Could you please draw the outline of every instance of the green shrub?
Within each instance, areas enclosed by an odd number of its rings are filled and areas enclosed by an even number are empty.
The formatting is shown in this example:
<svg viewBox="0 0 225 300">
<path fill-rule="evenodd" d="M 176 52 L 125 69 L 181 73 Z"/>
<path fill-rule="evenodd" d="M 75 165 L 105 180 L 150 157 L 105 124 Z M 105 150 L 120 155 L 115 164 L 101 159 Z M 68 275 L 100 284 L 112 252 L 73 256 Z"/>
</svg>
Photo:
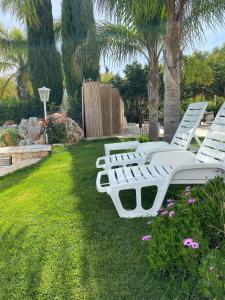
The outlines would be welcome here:
<svg viewBox="0 0 225 300">
<path fill-rule="evenodd" d="M 64 143 L 66 139 L 67 135 L 66 127 L 65 123 L 59 122 L 53 119 L 49 119 L 48 122 L 47 129 L 49 142 L 50 144 L 59 143 Z"/>
<path fill-rule="evenodd" d="M 153 220 L 150 234 L 152 238 L 149 245 L 149 253 L 148 258 L 150 266 L 153 271 L 167 272 L 174 271 L 178 273 L 183 273 L 198 278 L 198 268 L 203 258 L 213 249 L 221 249 L 221 245 L 224 241 L 224 235 L 225 213 L 224 207 L 225 203 L 225 185 L 221 178 L 217 178 L 205 186 L 193 188 L 191 192 L 187 192 L 180 196 L 179 200 L 173 203 L 171 208 L 166 208 L 159 212 L 159 216 Z M 199 243 L 199 248 L 195 249 L 183 246 L 183 241 L 187 238 L 192 238 L 195 242 Z M 194 199 L 192 204 L 188 203 L 190 199 Z M 172 210 L 174 215 L 169 216 Z"/>
<path fill-rule="evenodd" d="M 148 136 L 146 135 L 140 134 L 142 135 L 139 135 L 137 139 L 140 143 L 149 142 L 150 140 Z"/>
<path fill-rule="evenodd" d="M 2 130 L 1 129 L 0 136 L 0 145 L 4 147 L 11 146 L 16 146 L 18 143 L 19 137 L 17 129 L 11 128 L 7 128 Z"/>
<path fill-rule="evenodd" d="M 15 98 L 10 98 L 8 99 L 0 100 L 0 125 L 4 124 L 4 122 L 8 120 L 12 120 L 16 123 L 18 124 L 21 120 L 23 118 L 28 118 L 34 116 L 38 117 L 42 117 L 43 115 L 43 105 L 40 100 L 31 99 L 27 100 L 19 100 Z"/>
<path fill-rule="evenodd" d="M 201 265 L 199 269 L 199 277 L 198 287 L 200 294 L 209 299 L 219 299 L 217 300 L 225 299 L 225 243 L 220 251 L 217 249 L 211 250 L 202 260 Z"/>
<path fill-rule="evenodd" d="M 161 215 L 154 219 L 151 230 L 152 241 L 151 239 L 148 258 L 151 269 L 156 272 L 160 271 L 165 272 L 175 271 L 179 273 L 187 273 L 196 274 L 199 262 L 201 257 L 206 250 L 206 245 L 200 229 L 200 220 L 193 212 L 196 205 L 192 205 L 188 206 L 186 203 L 186 198 L 179 200 L 180 204 L 176 203 L 173 209 L 162 211 L 162 213 L 167 212 L 167 215 Z M 183 241 L 188 238 L 191 238 L 200 245 L 199 249 L 192 249 L 183 245 Z M 175 216 L 168 216 L 172 213 Z"/>
<path fill-rule="evenodd" d="M 215 99 L 208 101 L 208 104 L 207 111 L 213 111 L 215 115 L 216 115 L 220 108 L 224 102 L 225 101 L 224 97 L 216 97 Z"/>
</svg>

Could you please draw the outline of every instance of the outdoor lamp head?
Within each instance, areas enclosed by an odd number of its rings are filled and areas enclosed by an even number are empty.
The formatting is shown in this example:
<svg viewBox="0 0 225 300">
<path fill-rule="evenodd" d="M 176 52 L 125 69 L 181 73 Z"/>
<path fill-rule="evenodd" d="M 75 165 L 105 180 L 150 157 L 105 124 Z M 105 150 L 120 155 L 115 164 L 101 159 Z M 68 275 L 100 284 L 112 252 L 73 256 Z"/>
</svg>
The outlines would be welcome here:
<svg viewBox="0 0 225 300">
<path fill-rule="evenodd" d="M 50 89 L 45 87 L 41 87 L 43 88 L 39 88 L 38 90 L 40 97 L 41 101 L 44 102 L 48 102 L 49 99 Z"/>
</svg>

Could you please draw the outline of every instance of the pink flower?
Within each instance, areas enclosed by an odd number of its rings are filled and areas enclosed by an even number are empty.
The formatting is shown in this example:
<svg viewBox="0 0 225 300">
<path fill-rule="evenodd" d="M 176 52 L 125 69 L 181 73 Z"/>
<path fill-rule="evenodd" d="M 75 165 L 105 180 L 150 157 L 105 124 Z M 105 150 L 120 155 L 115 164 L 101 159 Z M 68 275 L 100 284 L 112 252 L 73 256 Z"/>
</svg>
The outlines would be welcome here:
<svg viewBox="0 0 225 300">
<path fill-rule="evenodd" d="M 172 208 L 174 206 L 174 202 L 169 203 L 167 204 L 167 208 Z"/>
<path fill-rule="evenodd" d="M 192 205 L 197 201 L 193 198 L 187 200 L 187 204 Z"/>
<path fill-rule="evenodd" d="M 165 210 L 160 213 L 162 215 L 160 216 L 164 216 L 168 215 L 168 211 Z"/>
<path fill-rule="evenodd" d="M 142 237 L 142 241 L 150 241 L 151 240 L 151 236 L 149 235 L 145 235 Z"/>
<path fill-rule="evenodd" d="M 199 243 L 193 241 L 191 245 L 192 248 L 194 249 L 198 249 L 199 247 Z"/>
<path fill-rule="evenodd" d="M 169 216 L 169 217 L 173 217 L 175 214 L 175 212 L 174 211 L 170 211 Z"/>
<path fill-rule="evenodd" d="M 168 204 L 173 203 L 174 203 L 174 200 L 172 199 L 168 199 L 167 202 Z"/>
<path fill-rule="evenodd" d="M 192 238 L 188 238 L 183 240 L 183 245 L 186 246 L 191 247 L 193 242 L 193 239 Z"/>
<path fill-rule="evenodd" d="M 188 238 L 183 240 L 183 244 L 184 246 L 191 247 L 193 249 L 198 249 L 199 247 L 199 243 L 195 242 L 192 238 Z"/>
</svg>

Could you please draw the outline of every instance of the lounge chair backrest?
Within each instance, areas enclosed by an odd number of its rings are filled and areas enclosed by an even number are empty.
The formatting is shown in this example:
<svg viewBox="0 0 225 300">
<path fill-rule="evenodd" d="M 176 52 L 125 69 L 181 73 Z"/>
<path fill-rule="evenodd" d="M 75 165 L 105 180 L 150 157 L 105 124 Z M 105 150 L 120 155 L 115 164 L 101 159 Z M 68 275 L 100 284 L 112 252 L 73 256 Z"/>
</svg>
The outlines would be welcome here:
<svg viewBox="0 0 225 300">
<path fill-rule="evenodd" d="M 213 122 L 209 131 L 196 156 L 196 157 L 199 162 L 206 163 L 217 163 L 221 162 L 224 163 L 225 161 L 225 102 L 221 107 L 216 117 Z"/>
<path fill-rule="evenodd" d="M 179 147 L 185 149 L 183 150 L 187 150 L 191 142 L 191 141 L 195 135 L 195 132 L 200 123 L 202 119 L 208 103 L 206 102 L 196 102 L 198 103 L 193 103 L 189 105 L 185 113 L 175 134 L 171 142 L 171 146 Z"/>
</svg>

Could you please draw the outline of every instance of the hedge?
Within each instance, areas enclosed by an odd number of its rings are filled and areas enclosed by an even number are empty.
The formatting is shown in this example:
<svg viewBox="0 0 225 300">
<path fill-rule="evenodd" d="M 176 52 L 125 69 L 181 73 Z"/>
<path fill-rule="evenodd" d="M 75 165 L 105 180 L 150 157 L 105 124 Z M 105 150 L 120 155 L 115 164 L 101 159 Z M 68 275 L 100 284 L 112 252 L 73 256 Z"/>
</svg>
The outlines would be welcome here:
<svg viewBox="0 0 225 300">
<path fill-rule="evenodd" d="M 24 100 L 19 100 L 15 98 L 10 98 L 8 99 L 4 99 L 0 100 L 0 125 L 4 125 L 5 121 L 12 120 L 16 123 L 19 124 L 22 118 L 37 117 L 43 117 L 43 105 L 39 99 L 39 101 L 34 99 Z"/>
</svg>

